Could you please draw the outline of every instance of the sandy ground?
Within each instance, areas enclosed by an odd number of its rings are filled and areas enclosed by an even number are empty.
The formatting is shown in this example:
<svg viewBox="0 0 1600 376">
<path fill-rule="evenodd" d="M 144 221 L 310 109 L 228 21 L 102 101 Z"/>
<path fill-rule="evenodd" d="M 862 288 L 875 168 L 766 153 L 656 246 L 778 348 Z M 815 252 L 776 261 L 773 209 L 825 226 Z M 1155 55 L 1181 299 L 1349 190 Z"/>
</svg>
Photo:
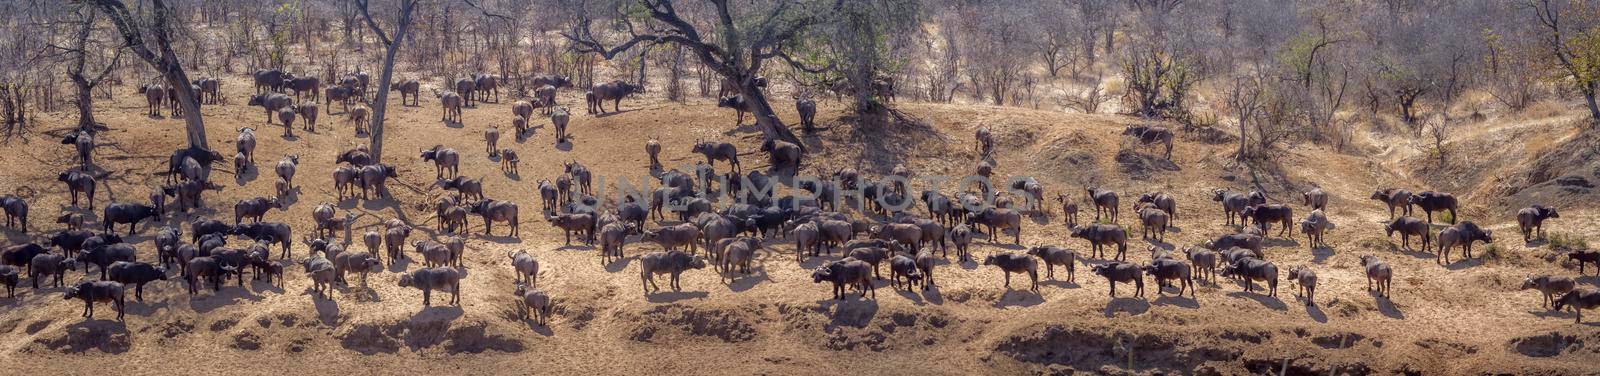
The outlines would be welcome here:
<svg viewBox="0 0 1600 376">
<path fill-rule="evenodd" d="M 17 298 L 0 300 L 0 353 L 8 373 L 86 374 L 109 366 L 130 374 L 211 372 L 253 374 L 335 369 L 356 374 L 390 374 L 402 370 L 460 373 L 592 373 L 815 374 L 825 372 L 888 374 L 1156 373 L 1235 374 L 1288 369 L 1289 374 L 1594 374 L 1600 357 L 1600 319 L 1574 325 L 1571 313 L 1546 313 L 1535 292 L 1516 290 L 1525 274 L 1577 275 L 1575 266 L 1560 263 L 1542 242 L 1522 244 L 1509 211 L 1469 210 L 1463 216 L 1494 228 L 1500 257 L 1437 265 L 1432 252 L 1406 251 L 1382 233 L 1387 210 L 1367 197 L 1378 186 L 1429 187 L 1401 162 L 1417 157 L 1411 152 L 1341 152 L 1301 145 L 1253 174 L 1231 162 L 1232 143 L 1206 144 L 1181 136 L 1170 163 L 1118 136 L 1129 118 L 962 105 L 900 104 L 928 125 L 862 131 L 839 119 L 840 104 L 824 100 L 821 133 L 806 136 L 809 166 L 856 166 L 872 177 L 903 163 L 918 175 L 965 175 L 976 165 L 971 132 L 980 125 L 995 130 L 998 175 L 1035 175 L 1053 198 L 1059 192 L 1081 201 L 1086 183 L 1112 189 L 1124 197 L 1120 223 L 1139 233 L 1129 205 L 1140 192 L 1165 191 L 1179 198 L 1178 218 L 1163 242 L 1130 239 L 1130 261 L 1147 262 L 1149 246 L 1178 250 L 1231 231 L 1209 193 L 1210 188 L 1263 189 L 1304 216 L 1298 192 L 1318 185 L 1332 195 L 1328 213 L 1339 227 L 1328 235 L 1329 248 L 1307 249 L 1305 236 L 1270 237 L 1266 257 L 1282 268 L 1309 264 L 1321 277 L 1314 307 L 1307 307 L 1290 283 L 1280 282 L 1276 297 L 1249 292 L 1229 280 L 1199 283 L 1198 299 L 1160 295 L 1150 279 L 1141 299 L 1126 284 L 1110 299 L 1106 284 L 1080 263 L 1071 282 L 1061 270 L 1034 295 L 1020 274 L 1006 290 L 996 268 L 951 260 L 937 268 L 937 289 L 900 292 L 879 281 L 876 300 L 830 301 L 828 286 L 811 283 L 809 271 L 831 257 L 794 264 L 792 240 L 771 239 L 751 275 L 723 284 L 709 268 L 685 273 L 682 292 L 640 293 L 637 255 L 661 248 L 653 243 L 628 243 L 625 260 L 601 266 L 592 246 L 562 244 L 562 233 L 539 218 L 536 181 L 559 175 L 562 161 L 579 160 L 601 176 L 649 177 L 643 143 L 653 136 L 661 141 L 669 168 L 700 160 L 688 151 L 695 140 L 728 140 L 739 146 L 746 169 L 765 166 L 754 128 L 733 126 L 732 113 L 705 99 L 679 104 L 652 95 L 622 102 L 623 112 L 596 117 L 582 113 L 580 93 L 563 91 L 562 102 L 574 108 L 572 145 L 556 145 L 548 118 L 537 117 L 532 135 L 500 142 L 521 152 L 521 176 L 504 175 L 483 149 L 482 129 L 494 123 L 510 134 L 510 100 L 468 108 L 463 125 L 442 124 L 437 101 L 425 94 L 420 108 L 392 104 L 386 162 L 400 166 L 390 199 L 336 201 L 330 175 L 335 154 L 364 141 L 340 115 L 323 115 L 316 133 L 280 138 L 282 127 L 265 125 L 261 109 L 244 106 L 250 88 L 233 78 L 224 85 L 229 104 L 204 108 L 211 146 L 230 155 L 212 177 L 226 189 L 209 193 L 199 214 L 229 220 L 232 202 L 272 193 L 271 164 L 287 153 L 301 156 L 298 187 L 289 207 L 265 218 L 293 224 L 297 238 L 312 228 L 309 212 L 320 201 L 359 216 L 344 242 L 393 217 L 418 225 L 412 239 L 444 237 L 433 224 L 432 201 L 442 195 L 416 151 L 441 143 L 463 153 L 461 175 L 484 178 L 488 196 L 521 205 L 521 237 L 482 234 L 482 221 L 473 216 L 460 306 L 421 307 L 421 291 L 397 286 L 398 274 L 420 266 L 403 263 L 336 290 L 331 300 L 317 297 L 297 265 L 289 264 L 287 280 L 276 285 L 255 281 L 190 296 L 178 277 L 146 286 L 144 302 L 129 301 L 126 321 L 116 322 L 111 307 L 97 304 L 94 321 L 80 318 L 81 302 L 62 300 L 63 288 L 20 289 Z M 98 101 L 99 118 L 112 129 L 99 137 L 95 171 L 105 174 L 95 208 L 112 201 L 145 202 L 149 190 L 162 183 L 166 156 L 182 143 L 182 119 L 146 117 L 131 87 L 120 87 L 117 101 Z M 70 208 L 55 174 L 71 166 L 71 147 L 56 142 L 72 124 L 72 114 L 46 114 L 41 125 L 0 145 L 0 187 L 28 196 L 33 208 L 30 236 L 62 229 L 51 220 Z M 536 255 L 543 266 L 539 282 L 558 302 L 548 327 L 516 319 L 507 251 L 520 249 Z M 1052 243 L 1083 252 L 1088 244 L 1068 237 L 1061 210 L 1051 201 L 1048 214 L 1025 217 L 1021 243 L 980 241 L 973 249 L 978 256 Z M 1397 269 L 1392 300 L 1368 294 L 1357 257 L 1377 254 Z M 1562 208 L 1562 218 L 1546 223 L 1547 232 L 1593 237 L 1593 205 Z M 232 140 L 242 125 L 259 131 L 258 170 L 232 171 Z M 151 237 L 161 224 L 145 223 L 133 237 L 143 261 L 156 258 Z M 28 241 L 28 235 L 7 229 L 9 243 Z M 1504 158 L 1533 158 L 1532 153 L 1506 149 Z M 191 217 L 175 213 L 162 224 L 181 224 Z M 789 106 L 777 106 L 786 121 L 797 122 Z M 295 243 L 295 261 L 306 256 L 307 246 Z M 1579 282 L 1592 289 L 1600 280 L 1590 275 Z"/>
</svg>

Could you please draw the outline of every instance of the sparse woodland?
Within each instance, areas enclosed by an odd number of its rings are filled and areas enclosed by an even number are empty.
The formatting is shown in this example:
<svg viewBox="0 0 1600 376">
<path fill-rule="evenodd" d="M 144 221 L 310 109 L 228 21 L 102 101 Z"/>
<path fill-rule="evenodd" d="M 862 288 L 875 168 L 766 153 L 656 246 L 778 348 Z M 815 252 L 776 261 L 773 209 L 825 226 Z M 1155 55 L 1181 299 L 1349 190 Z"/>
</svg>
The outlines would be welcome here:
<svg viewBox="0 0 1600 376">
<path fill-rule="evenodd" d="M 122 4 L 145 44 L 131 44 L 119 34 L 117 20 L 95 4 L 124 2 L 15 2 L 6 4 L 0 93 L 7 130 L 24 129 L 31 113 L 53 111 L 112 95 L 109 86 L 158 81 L 163 75 L 135 50 L 163 44 L 151 57 L 171 60 L 189 76 L 217 76 L 277 68 L 329 82 L 348 71 L 392 71 L 439 81 L 485 71 L 508 76 L 512 93 L 531 93 L 525 78 L 538 74 L 568 74 L 583 88 L 615 79 L 666 90 L 674 98 L 711 95 L 722 79 L 770 76 L 784 88 L 770 93 L 738 92 L 761 96 L 756 112 L 766 115 L 779 96 L 846 96 L 861 115 L 881 115 L 893 109 L 873 86 L 876 79 L 891 83 L 896 98 L 915 101 L 973 103 L 1092 113 L 1116 113 L 1176 121 L 1187 127 L 1219 127 L 1244 136 L 1239 156 L 1267 156 L 1259 151 L 1303 141 L 1342 148 L 1359 129 L 1402 134 L 1437 148 L 1450 128 L 1486 113 L 1519 111 L 1541 101 L 1581 102 L 1600 120 L 1594 98 L 1600 45 L 1592 35 L 1600 21 L 1595 3 L 1562 0 L 1444 1 L 1073 0 L 1026 2 L 918 1 L 914 0 L 705 2 L 603 1 L 173 1 Z M 757 115 L 769 136 L 793 140 L 791 132 Z"/>
<path fill-rule="evenodd" d="M 1572 0 L 0 0 L 0 239 L 0 355 L 6 374 L 360 372 L 587 374 L 1582 374 L 1599 360 L 1600 258 L 1585 239 L 1600 239 L 1600 1 Z"/>
</svg>

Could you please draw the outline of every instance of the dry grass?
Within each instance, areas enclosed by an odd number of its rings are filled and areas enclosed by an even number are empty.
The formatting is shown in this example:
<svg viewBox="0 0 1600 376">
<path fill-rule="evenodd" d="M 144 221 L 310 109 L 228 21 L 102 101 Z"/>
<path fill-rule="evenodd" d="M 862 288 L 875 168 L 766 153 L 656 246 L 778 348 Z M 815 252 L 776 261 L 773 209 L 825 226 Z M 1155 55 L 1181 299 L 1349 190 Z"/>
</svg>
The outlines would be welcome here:
<svg viewBox="0 0 1600 376">
<path fill-rule="evenodd" d="M 12 373 L 72 373 L 102 365 L 133 373 L 258 372 L 264 363 L 288 369 L 408 370 L 459 373 L 618 373 L 810 374 L 835 372 L 1001 374 L 1079 372 L 1239 374 L 1277 369 L 1284 358 L 1294 359 L 1289 369 L 1305 373 L 1373 372 L 1573 374 L 1591 372 L 1598 332 L 1593 325 L 1573 326 L 1567 314 L 1543 314 L 1536 295 L 1490 286 L 1494 276 L 1565 272 L 1547 261 L 1481 263 L 1478 259 L 1437 266 L 1431 250 L 1408 251 L 1381 234 L 1388 211 L 1367 197 L 1375 186 L 1431 187 L 1404 153 L 1334 153 L 1321 147 L 1296 146 L 1269 162 L 1246 168 L 1230 164 L 1233 145 L 1179 141 L 1170 164 L 1118 136 L 1128 118 L 980 106 L 901 103 L 926 126 L 888 130 L 858 130 L 839 120 L 839 104 L 825 101 L 819 123 L 835 128 L 806 138 L 812 166 L 856 166 L 875 177 L 902 163 L 920 175 L 965 175 L 977 164 L 970 137 L 980 124 L 996 131 L 998 176 L 1035 175 L 1049 191 L 1081 200 L 1084 183 L 1114 189 L 1124 198 L 1119 223 L 1137 233 L 1131 205 L 1138 193 L 1160 189 L 1178 197 L 1179 215 L 1167 244 L 1195 244 L 1232 231 L 1209 196 L 1209 188 L 1266 189 L 1271 200 L 1289 203 L 1303 216 L 1297 193 L 1315 184 L 1332 195 L 1327 213 L 1339 227 L 1328 235 L 1329 248 L 1307 249 L 1303 235 L 1269 240 L 1266 257 L 1281 266 L 1309 264 L 1321 275 L 1315 307 L 1306 307 L 1283 282 L 1276 298 L 1244 291 L 1235 282 L 1201 283 L 1197 300 L 1159 296 L 1154 283 L 1147 283 L 1144 299 L 1129 298 L 1133 288 L 1123 284 L 1111 300 L 1105 283 L 1080 264 L 1075 283 L 1044 281 L 1041 296 L 1023 291 L 1028 277 L 1013 274 L 1012 290 L 1003 289 L 998 271 L 971 263 L 939 265 L 936 291 L 901 292 L 880 281 L 876 300 L 830 301 L 827 286 L 810 283 L 812 261 L 795 266 L 791 240 L 772 240 L 758 258 L 755 274 L 724 285 L 707 269 L 685 273 L 682 292 L 641 295 L 637 256 L 660 246 L 628 243 L 625 261 L 600 266 L 592 246 L 563 246 L 561 233 L 536 216 L 535 181 L 557 176 L 561 161 L 578 160 L 603 177 L 646 176 L 645 139 L 659 137 L 669 169 L 701 160 L 688 149 L 695 139 L 726 139 L 747 153 L 755 150 L 760 135 L 748 126 L 733 128 L 732 114 L 703 99 L 680 105 L 651 97 L 624 101 L 622 114 L 573 116 L 574 145 L 555 146 L 548 120 L 536 119 L 534 133 L 524 141 L 502 136 L 501 146 L 519 149 L 522 176 L 507 176 L 480 150 L 483 127 L 510 119 L 509 101 L 465 110 L 465 126 L 439 124 L 437 102 L 392 109 L 388 161 L 401 169 L 392 200 L 335 200 L 328 173 L 336 152 L 362 142 L 345 124 L 288 140 L 260 122 L 261 111 L 238 104 L 205 108 L 212 146 L 227 151 L 234 129 L 248 124 L 261 130 L 258 168 L 289 152 L 301 154 L 300 191 L 288 208 L 266 216 L 309 232 L 311 207 L 324 201 L 357 215 L 354 236 L 396 217 L 426 229 L 412 239 L 442 237 L 432 229 L 433 167 L 415 157 L 415 150 L 442 143 L 463 152 L 462 175 L 484 178 L 488 197 L 512 200 L 522 206 L 522 237 L 484 236 L 481 220 L 471 220 L 462 306 L 422 309 L 420 291 L 396 286 L 399 267 L 371 275 L 370 284 L 336 288 L 331 301 L 312 296 L 309 281 L 294 267 L 279 287 L 256 281 L 190 297 L 179 281 L 147 285 L 145 303 L 130 302 L 127 322 L 106 321 L 112 311 L 100 304 L 94 322 L 78 318 L 82 305 L 61 299 L 61 289 L 23 290 L 0 311 L 0 358 L 13 360 Z M 102 136 L 98 167 L 109 174 L 96 202 L 139 201 L 164 178 L 153 174 L 182 139 L 180 120 L 141 117 L 141 100 L 104 101 L 98 115 L 113 129 Z M 67 167 L 71 150 L 45 134 L 70 127 L 69 114 L 45 114 L 40 132 L 2 145 L 0 188 L 35 191 L 33 234 L 58 226 L 46 220 L 69 208 L 54 174 Z M 524 248 L 542 261 L 540 284 L 557 300 L 557 311 L 547 328 L 514 319 L 511 274 L 504 252 Z M 270 177 L 220 167 L 214 177 L 226 190 L 208 193 L 205 214 L 228 219 L 227 207 L 239 199 L 271 194 Z M 1085 242 L 1069 238 L 1057 205 L 1048 214 L 1024 219 L 1021 247 L 1056 243 L 1086 254 Z M 1593 205 L 1578 205 L 1545 225 L 1564 245 L 1595 234 Z M 1395 266 L 1397 282 L 1389 300 L 1371 296 L 1355 257 L 1376 254 Z M 1487 261 L 1534 251 L 1508 237 L 1481 251 Z M 1483 134 L 1462 135 L 1456 142 L 1499 151 L 1520 141 Z M 1462 214 L 1506 236 L 1516 231 L 1507 216 Z M 157 225 L 146 224 L 134 238 L 142 259 L 155 259 L 150 237 Z M 998 243 L 976 242 L 976 256 L 1019 250 L 1006 239 Z M 1551 355 L 1540 337 L 1552 332 L 1575 334 Z M 1129 261 L 1149 262 L 1143 242 L 1133 235 Z M 236 99 L 248 86 L 236 77 L 223 87 Z M 747 170 L 764 164 L 761 154 L 740 156 Z M 1123 341 L 1134 350 L 1130 370 L 1127 353 L 1108 350 Z M 577 108 L 579 92 L 566 91 L 560 101 Z M 777 106 L 786 121 L 796 117 L 786 106 Z M 1383 150 L 1383 145 L 1367 143 L 1355 150 Z M 7 230 L 13 243 L 28 237 Z"/>
</svg>

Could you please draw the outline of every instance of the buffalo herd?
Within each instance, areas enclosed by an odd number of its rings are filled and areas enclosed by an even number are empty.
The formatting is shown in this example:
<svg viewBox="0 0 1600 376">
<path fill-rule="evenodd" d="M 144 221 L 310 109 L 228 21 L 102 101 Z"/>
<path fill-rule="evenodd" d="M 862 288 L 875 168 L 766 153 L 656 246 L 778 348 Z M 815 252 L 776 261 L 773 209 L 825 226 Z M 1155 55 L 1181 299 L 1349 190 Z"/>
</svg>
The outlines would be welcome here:
<svg viewBox="0 0 1600 376">
<path fill-rule="evenodd" d="M 595 172 L 575 160 L 564 163 L 561 175 L 538 180 L 540 218 L 565 232 L 564 244 L 595 245 L 602 266 L 625 260 L 627 243 L 657 243 L 660 249 L 635 255 L 644 293 L 658 293 L 657 277 L 666 276 L 669 290 L 681 290 L 684 276 L 709 266 L 724 282 L 749 277 L 758 252 L 780 252 L 772 246 L 792 242 L 796 264 L 811 263 L 813 282 L 831 282 L 833 299 L 845 299 L 854 292 L 871 299 L 886 266 L 893 288 L 932 290 L 939 265 L 950 265 L 945 247 L 956 248 L 956 263 L 997 268 L 1008 291 L 1013 274 L 1026 274 L 1027 292 L 1041 293 L 1040 265 L 1050 281 L 1061 266 L 1073 284 L 1078 263 L 1105 279 L 1113 298 L 1119 283 L 1143 298 L 1147 275 L 1160 295 L 1175 286 L 1178 298 L 1196 299 L 1195 278 L 1215 284 L 1216 274 L 1234 279 L 1247 291 L 1276 297 L 1281 272 L 1264 251 L 1269 237 L 1293 238 L 1297 226 L 1313 249 L 1328 246 L 1323 239 L 1335 226 L 1328 207 L 1340 197 L 1317 186 L 1299 193 L 1302 208 L 1269 199 L 1264 191 L 1211 190 L 1201 193 L 1216 202 L 1231 232 L 1177 251 L 1164 239 L 1179 222 L 1179 201 L 1171 192 L 1143 192 L 1130 198 L 1134 222 L 1122 221 L 1120 193 L 1105 187 L 1081 186 L 1078 194 L 1058 193 L 1055 197 L 1070 238 L 1086 242 L 1078 251 L 1054 243 L 1023 247 L 1023 228 L 1051 215 L 1044 203 L 1047 187 L 1031 177 L 962 192 L 909 191 L 914 171 L 902 163 L 875 180 L 855 168 L 806 168 L 806 146 L 774 137 L 759 145 L 767 168 L 745 167 L 735 143 L 701 140 L 683 149 L 704 157 L 686 171 L 663 167 L 659 155 L 667 145 L 653 137 L 643 146 L 661 188 L 617 197 L 596 197 Z M 175 150 L 165 170 L 168 180 L 150 194 L 151 203 L 104 202 L 98 233 L 82 229 L 84 216 L 67 213 L 57 220 L 68 228 L 32 241 L 4 247 L 0 277 L 10 297 L 24 278 L 36 289 L 65 286 L 65 298 L 83 300 L 85 317 L 92 317 L 95 303 L 112 303 L 122 319 L 127 286 L 141 302 L 143 286 L 172 278 L 184 280 L 190 294 L 221 289 L 231 279 L 242 285 L 246 273 L 255 279 L 280 280 L 285 264 L 299 263 L 317 297 L 331 299 L 350 271 L 366 276 L 407 257 L 407 244 L 423 267 L 399 273 L 398 286 L 420 288 L 427 307 L 434 291 L 451 292 L 448 304 L 461 304 L 466 227 L 475 215 L 489 238 L 495 236 L 494 223 L 506 224 L 503 236 L 521 237 L 518 203 L 488 196 L 480 179 L 460 175 L 461 152 L 442 143 L 420 151 L 417 158 L 434 166 L 437 187 L 448 192 L 433 203 L 440 239 L 411 239 L 417 225 L 394 218 L 357 235 L 367 252 L 344 250 L 356 216 L 323 202 L 312 211 L 316 228 L 300 238 L 312 251 L 303 259 L 292 259 L 293 228 L 270 219 L 273 209 L 284 210 L 297 187 L 298 153 L 275 162 L 276 195 L 236 201 L 232 224 L 190 213 L 205 206 L 203 193 L 223 189 L 208 178 L 213 165 L 225 159 L 216 151 L 193 148 Z M 1389 208 L 1385 234 L 1400 233 L 1400 249 L 1412 251 L 1412 239 L 1446 265 L 1455 249 L 1472 259 L 1474 243 L 1494 244 L 1493 231 L 1458 216 L 1459 202 L 1451 193 L 1386 188 L 1369 196 Z M 315 131 L 319 99 L 330 113 L 335 100 L 363 133 L 370 94 L 366 72 L 352 72 L 323 86 L 319 79 L 263 69 L 252 74 L 256 90 L 245 103 L 263 108 L 267 124 L 283 125 L 285 137 L 293 137 L 292 122 L 301 121 L 302 130 Z M 575 84 L 567 76 L 545 75 L 518 79 L 475 73 L 449 82 L 436 92 L 445 121 L 460 124 L 462 109 L 499 101 L 502 86 L 510 93 L 514 139 L 522 140 L 537 110 L 551 118 L 558 144 L 572 142 L 568 109 L 556 103 L 556 91 Z M 329 173 L 341 201 L 360 188 L 362 200 L 390 197 L 386 181 L 400 177 L 395 166 L 378 162 L 366 144 L 340 151 Z M 71 132 L 61 143 L 73 147 L 76 165 L 58 174 L 74 212 L 95 210 L 96 190 L 107 177 L 93 169 L 94 130 Z M 507 252 L 519 315 L 543 325 L 555 305 L 552 295 L 539 287 L 540 261 L 526 250 Z M 1528 276 L 1522 288 L 1539 290 L 1546 308 L 1580 310 L 1600 306 L 1600 292 L 1578 288 L 1571 276 Z M 759 76 L 727 82 L 716 106 L 735 109 L 740 124 L 746 111 L 769 110 L 760 94 L 767 80 Z M 645 86 L 618 80 L 594 84 L 583 95 L 589 115 L 620 112 L 623 98 L 645 93 Z M 1386 300 L 1398 270 L 1372 253 L 1358 256 L 1372 295 Z M 1174 133 L 1165 127 L 1135 124 L 1120 132 L 1141 146 L 1155 146 L 1162 158 L 1173 159 Z M 978 176 L 992 176 L 1000 132 L 985 126 L 976 128 L 974 146 Z M 1543 234 L 1543 222 L 1560 217 L 1555 207 L 1534 205 L 1515 213 L 1525 242 Z M 139 260 L 137 248 L 119 237 L 116 225 L 128 224 L 127 237 L 137 235 L 141 223 L 157 223 L 156 260 Z M 1316 305 L 1317 272 L 1309 265 L 1293 265 L 1284 276 L 1307 305 Z M 499 148 L 500 127 L 485 128 L 484 149 L 510 177 L 516 173 L 517 151 Z M 0 196 L 8 227 L 27 233 L 29 202 L 25 197 Z M 236 140 L 235 173 L 255 166 L 256 133 L 245 126 Z M 1152 248 L 1148 263 L 1129 261 L 1129 227 L 1136 225 Z M 173 100 L 159 84 L 140 85 L 152 116 Z M 1020 252 L 996 251 L 977 259 L 969 251 L 978 234 L 993 245 L 1014 244 Z M 219 104 L 220 81 L 206 77 L 194 82 L 204 104 Z M 797 95 L 794 105 L 806 130 L 812 130 L 818 103 Z M 415 80 L 401 80 L 390 88 L 414 105 L 422 85 Z M 1600 262 L 1593 250 L 1569 253 L 1580 265 Z M 1077 224 L 1079 204 L 1094 208 L 1093 223 Z M 63 285 L 63 275 L 82 268 L 85 282 Z M 853 197 L 859 215 L 846 213 Z M 271 257 L 273 245 L 282 248 L 276 261 Z M 532 84 L 532 92 L 510 90 Z"/>
</svg>

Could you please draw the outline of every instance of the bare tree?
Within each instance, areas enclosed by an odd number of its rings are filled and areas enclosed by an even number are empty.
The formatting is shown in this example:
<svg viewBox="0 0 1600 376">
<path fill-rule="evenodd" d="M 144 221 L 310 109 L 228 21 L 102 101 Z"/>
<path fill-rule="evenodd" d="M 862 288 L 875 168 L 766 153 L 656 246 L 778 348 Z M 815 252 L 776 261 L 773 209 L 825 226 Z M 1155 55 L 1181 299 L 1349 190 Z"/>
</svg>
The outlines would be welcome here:
<svg viewBox="0 0 1600 376">
<path fill-rule="evenodd" d="M 385 32 L 372 16 L 369 0 L 355 0 L 362 17 L 374 35 L 385 48 L 385 53 L 381 72 L 378 78 L 374 100 L 371 105 L 370 148 L 373 161 L 380 161 L 382 156 L 384 135 L 384 122 L 388 95 L 393 79 L 395 59 L 410 29 L 414 10 L 419 0 L 399 0 L 395 21 L 393 21 L 393 33 Z"/>
<path fill-rule="evenodd" d="M 1330 43 L 1328 37 L 1319 33 L 1319 37 L 1305 38 L 1289 44 L 1295 47 L 1279 55 L 1292 62 L 1285 68 L 1286 79 L 1299 84 L 1292 86 L 1282 86 L 1287 92 L 1278 94 L 1290 96 L 1299 103 L 1295 106 L 1303 113 L 1304 124 L 1303 131 L 1313 141 L 1337 140 L 1338 130 L 1333 125 L 1336 116 L 1342 107 L 1349 84 L 1351 67 L 1346 62 L 1348 53 L 1342 48 L 1335 48 L 1339 43 Z M 1312 60 L 1311 55 L 1319 56 Z"/>
<path fill-rule="evenodd" d="M 67 46 L 51 46 L 68 54 L 67 74 L 77 90 L 76 103 L 79 114 L 78 128 L 84 130 L 96 129 L 98 124 L 95 120 L 93 110 L 93 89 L 106 79 L 111 72 L 118 66 L 123 49 L 119 46 L 101 46 L 91 36 L 96 29 L 97 13 L 88 7 L 77 7 L 72 14 L 73 19 L 66 22 L 75 25 L 77 29 L 70 39 L 71 44 Z M 107 50 L 111 51 L 111 57 L 104 56 Z M 94 68 L 89 66 L 91 61 L 95 64 Z"/>
<path fill-rule="evenodd" d="M 1081 22 L 1077 23 L 1077 34 L 1080 39 L 1079 44 L 1083 50 L 1084 67 L 1093 67 L 1097 60 L 1096 48 L 1103 37 L 1104 43 L 1104 50 L 1107 54 L 1111 53 L 1112 47 L 1113 35 L 1117 29 L 1119 5 L 1119 0 L 1075 0 L 1077 17 Z"/>
<path fill-rule="evenodd" d="M 1006 100 L 1022 79 L 1027 62 L 1025 53 L 1029 43 L 1023 18 L 1027 9 L 1004 3 L 990 3 L 982 6 L 975 6 L 963 10 L 961 27 L 972 40 L 963 50 L 966 73 L 974 86 L 975 95 L 979 98 L 988 97 L 994 106 L 1004 105 Z"/>
<path fill-rule="evenodd" d="M 1113 99 L 1117 96 L 1107 92 L 1104 86 L 1103 73 L 1096 73 L 1094 79 L 1087 84 L 1087 88 L 1083 90 L 1082 94 L 1074 97 L 1068 97 L 1065 101 L 1073 107 L 1087 114 L 1097 114 L 1100 110 L 1101 106 Z"/>
<path fill-rule="evenodd" d="M 561 34 L 574 43 L 579 52 L 594 53 L 609 60 L 636 47 L 660 44 L 671 44 L 685 48 L 710 70 L 737 83 L 739 91 L 749 105 L 760 128 L 767 138 L 788 141 L 804 148 L 803 144 L 779 119 L 754 79 L 770 59 L 781 59 L 797 69 L 820 73 L 824 68 L 806 66 L 786 52 L 810 27 L 822 22 L 822 16 L 840 7 L 841 2 L 825 7 L 807 2 L 782 1 L 750 3 L 750 9 L 734 9 L 728 0 L 707 0 L 707 20 L 687 18 L 672 0 L 620 1 L 612 11 L 619 15 L 626 14 L 621 8 L 636 9 L 649 17 L 641 26 L 632 17 L 620 16 L 613 19 L 628 36 L 619 43 L 609 45 L 592 31 L 591 26 L 596 20 L 589 10 L 581 5 L 574 9 L 576 21 L 571 29 Z M 711 28 L 711 33 L 701 32 L 705 27 Z"/>
<path fill-rule="evenodd" d="M 1247 158 L 1247 141 L 1249 137 L 1248 124 L 1255 119 L 1261 108 L 1261 99 L 1264 89 L 1263 77 L 1258 74 L 1233 76 L 1226 91 L 1227 106 L 1235 115 L 1238 128 L 1239 143 L 1236 160 L 1243 160 Z"/>
<path fill-rule="evenodd" d="M 1031 21 L 1037 29 L 1032 37 L 1034 49 L 1038 51 L 1041 61 L 1051 77 L 1056 77 L 1061 69 L 1070 68 L 1075 76 L 1081 66 L 1078 62 L 1081 51 L 1073 27 L 1085 23 L 1080 19 L 1076 19 L 1074 12 L 1067 8 L 1065 3 L 1047 2 L 1040 2 L 1033 13 Z"/>
<path fill-rule="evenodd" d="M 176 92 L 179 103 L 183 108 L 188 143 L 191 148 L 209 150 L 204 123 L 195 92 L 191 87 L 190 81 L 182 66 L 182 62 L 173 50 L 175 22 L 179 22 L 176 11 L 163 0 L 150 0 L 149 20 L 136 18 L 121 0 L 85 0 L 101 10 L 116 26 L 128 49 L 143 60 L 164 77 L 168 88 Z"/>
<path fill-rule="evenodd" d="M 1184 7 L 1183 0 L 1137 0 L 1131 2 L 1137 18 L 1130 28 L 1128 41 L 1122 51 L 1121 65 L 1126 87 L 1126 99 L 1135 114 L 1147 117 L 1165 117 L 1187 122 L 1192 117 L 1185 103 L 1191 89 L 1206 75 L 1205 56 L 1197 46 L 1214 45 L 1209 29 L 1200 26 L 1208 16 L 1192 7 Z"/>
<path fill-rule="evenodd" d="M 1122 68 L 1127 87 L 1127 96 L 1133 102 L 1135 113 L 1141 116 L 1152 117 L 1163 117 L 1183 111 L 1183 100 L 1194 83 L 1198 81 L 1198 77 L 1186 63 L 1173 56 L 1158 49 L 1146 47 L 1136 47 L 1127 51 Z"/>
<path fill-rule="evenodd" d="M 49 74 L 41 71 L 39 67 L 50 65 L 39 63 L 46 60 L 37 52 L 46 49 L 44 33 L 30 32 L 32 28 L 37 27 L 37 19 L 45 17 L 35 13 L 36 9 L 23 10 L 20 3 L 16 4 L 0 4 L 0 10 L 7 18 L 0 22 L 0 32 L 8 36 L 0 39 L 0 120 L 7 136 L 24 131 L 33 117 L 29 109 L 29 102 L 39 96 L 40 77 Z"/>
<path fill-rule="evenodd" d="M 1432 152 L 1436 155 L 1440 164 L 1446 163 L 1446 155 L 1445 142 L 1448 137 L 1450 125 L 1451 121 L 1446 116 L 1440 115 L 1433 117 L 1425 123 L 1425 127 L 1427 134 L 1431 139 L 1433 148 Z"/>
<path fill-rule="evenodd" d="M 1259 106 L 1251 122 L 1254 128 L 1257 148 L 1256 154 L 1262 157 L 1270 157 L 1269 151 L 1280 142 L 1285 140 L 1296 133 L 1295 125 L 1300 124 L 1299 119 L 1302 112 L 1297 106 L 1301 103 L 1287 96 L 1275 94 L 1289 91 L 1281 86 L 1293 85 L 1282 81 L 1271 80 L 1263 83 L 1263 92 Z"/>
<path fill-rule="evenodd" d="M 961 62 L 962 51 L 957 29 L 952 27 L 940 28 L 938 36 L 925 42 L 923 47 L 932 63 L 924 73 L 926 80 L 925 84 L 929 100 L 937 102 L 948 102 L 953 100 L 954 93 L 960 89 L 959 77 L 963 66 Z M 936 18 L 938 23 L 945 24 L 954 24 L 953 15 L 945 15 Z"/>
<path fill-rule="evenodd" d="M 1488 82 L 1487 91 L 1496 101 L 1512 110 L 1523 110 L 1536 99 L 1538 88 L 1538 73 L 1533 65 L 1515 61 L 1521 57 L 1538 55 L 1528 43 L 1519 43 L 1506 37 L 1506 31 L 1490 29 L 1483 32 L 1483 37 L 1487 54 L 1483 73 Z"/>
<path fill-rule="evenodd" d="M 1591 116 L 1592 122 L 1596 127 L 1600 127 L 1600 104 L 1596 101 L 1597 90 L 1600 90 L 1600 59 L 1595 59 L 1596 55 L 1600 55 L 1600 36 L 1593 35 L 1592 28 L 1597 21 L 1593 15 L 1598 11 L 1589 2 L 1571 1 L 1564 5 L 1563 1 L 1535 0 L 1524 4 L 1546 29 L 1543 42 L 1558 62 L 1561 71 L 1583 95 Z"/>
</svg>

